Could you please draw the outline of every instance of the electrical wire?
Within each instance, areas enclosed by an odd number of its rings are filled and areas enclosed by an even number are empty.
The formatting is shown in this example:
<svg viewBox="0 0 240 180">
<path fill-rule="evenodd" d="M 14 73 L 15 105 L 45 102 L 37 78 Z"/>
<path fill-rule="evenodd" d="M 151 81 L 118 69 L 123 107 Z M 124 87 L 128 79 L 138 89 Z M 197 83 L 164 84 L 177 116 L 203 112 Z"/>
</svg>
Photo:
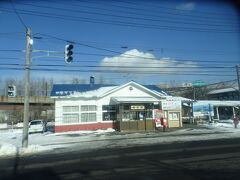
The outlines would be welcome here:
<svg viewBox="0 0 240 180">
<path fill-rule="evenodd" d="M 119 74 L 128 73 L 140 74 L 145 75 L 143 74 L 150 75 L 158 74 L 165 75 L 193 75 L 210 76 L 219 77 L 223 77 L 230 76 L 228 77 L 233 77 L 236 75 L 224 74 L 218 74 L 200 73 L 172 73 L 158 72 L 160 71 L 155 72 L 153 71 L 149 72 L 131 71 L 132 72 L 127 71 L 123 71 L 99 70 L 89 70 L 71 69 L 55 69 L 37 68 L 31 68 L 32 71 L 42 71 L 59 72 L 76 72 L 81 73 L 79 72 L 92 73 L 102 73 Z M 10 67 L 4 68 L 4 67 L 0 69 L 1 70 L 25 70 L 23 66 L 23 68 L 8 68 Z"/>
<path fill-rule="evenodd" d="M 26 31 L 27 29 L 27 27 L 23 20 L 17 11 L 17 9 L 16 9 L 12 0 L 9 0 L 11 4 L 14 11 L 22 25 L 25 29 Z"/>
<path fill-rule="evenodd" d="M 160 5 L 156 3 L 153 4 L 152 1 L 148 1 L 144 4 L 136 3 L 122 0 L 118 0 L 118 2 L 122 2 L 128 4 L 134 5 L 134 6 L 138 5 L 137 6 L 141 5 L 145 7 L 149 7 L 158 9 L 162 9 L 166 10 L 167 9 L 173 11 L 180 12 L 178 11 L 184 12 L 184 11 L 188 13 L 189 13 L 189 10 L 174 8 L 172 8 L 165 6 Z M 190 12 L 192 13 L 199 14 L 204 15 L 202 14 L 207 14 L 216 16 L 220 17 L 218 16 L 231 17 L 235 17 L 234 14 L 224 13 L 225 14 L 221 13 L 216 13 L 212 12 L 200 11 L 193 9 L 195 10 Z M 113 0 L 109 0 L 114 2 L 116 1 Z M 76 1 L 78 0 L 74 0 Z"/>
<path fill-rule="evenodd" d="M 36 33 L 38 34 L 42 36 L 43 36 L 55 39 L 61 41 L 66 42 L 70 42 L 74 44 L 80 45 L 86 47 L 99 50 L 113 53 L 118 54 L 122 54 L 122 52 L 108 49 L 104 48 L 102 48 L 95 46 L 82 43 L 78 43 L 80 42 L 65 39 L 50 35 L 41 33 Z M 156 60 L 156 58 L 152 58 L 139 56 L 130 54 L 128 53 L 124 53 L 124 56 L 138 58 L 145 59 Z"/>
<path fill-rule="evenodd" d="M 1 37 L 3 35 L 12 35 L 19 34 L 23 34 L 23 32 L 0 32 Z"/>
<path fill-rule="evenodd" d="M 129 44 L 121 43 L 123 44 L 117 43 L 112 43 L 92 41 L 81 40 L 82 43 L 93 44 L 97 45 L 97 44 L 102 47 L 105 47 L 110 46 L 111 48 L 116 47 L 122 49 L 126 49 L 126 51 L 129 50 L 137 48 L 135 47 L 137 46 L 145 49 L 144 51 L 151 53 L 152 52 L 158 52 L 160 51 L 161 53 L 166 52 L 186 53 L 201 53 L 213 55 L 219 55 L 219 56 L 228 54 L 229 55 L 237 55 L 238 57 L 238 52 L 236 51 L 226 51 L 218 50 L 200 49 L 188 49 L 178 48 L 160 47 L 153 47 L 145 45 L 133 44 Z M 60 43 L 58 41 L 54 41 L 50 38 L 45 37 L 45 38 L 40 37 L 36 36 L 33 36 L 33 38 L 37 38 L 35 39 L 40 40 L 39 42 L 45 43 L 45 42 L 49 43 L 58 44 Z M 106 55 L 104 54 L 99 54 L 99 55 L 95 53 L 97 57 L 98 56 L 114 56 L 111 54 Z M 93 56 L 95 54 L 93 53 L 92 53 Z M 62 50 L 61 52 L 58 53 L 62 53 Z M 89 54 L 90 55 L 92 54 L 91 53 Z M 38 34 L 37 32 L 36 35 Z"/>
<path fill-rule="evenodd" d="M 208 29 L 210 28 L 202 28 L 184 27 L 170 26 L 146 24 L 144 23 L 134 23 L 130 22 L 106 20 L 95 18 L 91 18 L 75 16 L 66 15 L 51 13 L 45 13 L 34 11 L 30 11 L 17 9 L 20 14 L 23 14 L 35 16 L 49 18 L 64 20 L 79 21 L 91 23 L 97 23 L 102 25 L 105 24 L 110 25 L 114 25 L 126 27 L 131 27 L 142 28 L 164 30 L 182 31 L 197 32 L 205 32 L 224 33 L 238 33 L 238 29 L 226 29 L 228 30 L 214 28 Z M 3 11 L 11 13 L 13 12 L 11 10 L 3 9 L 0 8 Z"/>
<path fill-rule="evenodd" d="M 22 50 L 10 49 L 0 49 L 0 52 L 24 52 L 26 50 Z"/>
<path fill-rule="evenodd" d="M 156 10 L 152 9 L 154 7 L 156 8 L 155 4 L 152 6 L 151 6 L 151 10 L 146 9 L 147 6 L 144 5 L 144 8 L 134 7 L 126 6 L 117 4 L 116 2 L 109 4 L 111 3 L 107 3 L 101 2 L 101 5 L 106 5 L 107 7 L 114 8 L 114 7 L 126 10 L 126 9 L 134 11 L 138 11 L 143 12 L 147 11 L 153 13 L 159 13 L 159 11 L 160 10 Z M 202 18 L 206 19 L 213 18 L 212 16 L 206 16 L 204 15 L 208 13 L 205 12 L 202 12 L 200 17 L 192 14 L 184 14 L 179 12 L 179 10 L 171 8 L 169 8 L 161 6 L 161 8 L 167 12 L 164 12 L 164 13 L 177 16 L 194 17 L 198 18 Z M 80 0 L 82 1 L 77 1 L 80 2 L 96 4 L 96 2 L 86 1 Z M 222 19 L 227 19 L 225 18 L 219 17 L 219 14 L 216 18 L 216 15 L 215 18 Z M 176 12 L 173 12 L 166 11 L 168 9 L 169 10 L 173 10 Z M 233 17 L 237 19 L 237 17 L 235 16 Z M 229 18 L 228 16 L 228 20 L 231 20 Z M 139 5 L 138 3 L 137 5 Z M 203 14 L 204 16 L 202 16 Z M 161 12 L 162 10 L 160 11 Z"/>
<path fill-rule="evenodd" d="M 54 10 L 60 10 L 64 12 L 68 12 L 68 11 L 81 13 L 91 15 L 103 16 L 107 17 L 111 17 L 127 19 L 134 20 L 139 20 L 157 22 L 162 22 L 178 24 L 184 24 L 208 26 L 212 26 L 214 27 L 216 26 L 223 27 L 221 26 L 226 27 L 226 24 L 221 24 L 223 23 L 218 24 L 208 23 L 208 25 L 205 21 L 205 23 L 201 23 L 194 21 L 196 22 L 189 22 L 177 21 L 169 19 L 163 20 L 164 19 L 159 20 L 161 19 L 144 18 L 140 17 L 135 17 L 123 15 L 118 15 L 96 12 L 92 12 L 81 10 L 77 10 L 65 8 L 51 7 L 47 6 L 37 5 L 26 3 L 17 3 L 19 4 L 33 7 L 37 7 Z"/>
<path fill-rule="evenodd" d="M 197 69 L 202 68 L 204 67 L 202 66 L 187 66 L 183 64 L 181 65 L 183 66 L 176 65 L 178 66 L 157 66 L 151 67 L 153 66 L 131 66 L 119 65 L 115 66 L 109 65 L 101 65 L 103 66 L 97 65 L 76 65 L 72 66 L 72 68 L 77 67 L 82 67 L 87 68 L 85 67 L 92 68 L 117 68 L 122 69 L 120 68 L 129 69 L 157 69 L 169 69 L 167 68 L 173 69 L 189 69 L 187 68 L 193 69 Z M 47 67 L 69 67 L 69 65 L 50 64 L 34 64 L 30 66 L 32 66 Z M 206 66 L 203 68 L 207 69 L 233 69 L 236 67 L 234 66 Z M 25 64 L 11 63 L 0 63 L 0 65 L 10 65 L 21 66 L 25 66 Z"/>
<path fill-rule="evenodd" d="M 121 62 L 121 63 L 126 63 L 124 64 L 131 63 L 128 61 L 124 59 L 128 59 L 137 58 L 144 59 L 148 59 L 157 61 L 155 62 L 141 62 L 142 64 L 146 64 L 151 65 L 156 64 L 173 63 L 177 63 L 186 62 L 197 63 L 204 62 L 208 63 L 225 64 L 238 63 L 238 60 L 234 61 L 229 61 L 219 62 L 219 60 L 210 60 L 192 59 L 166 59 L 148 58 L 140 56 L 137 56 L 129 54 L 130 55 L 126 55 L 119 57 L 122 59 Z M 90 53 L 78 52 L 74 52 L 74 54 L 84 55 L 93 56 L 107 57 L 110 58 L 117 57 L 110 54 L 106 54 Z M 74 60 L 74 62 L 88 62 L 86 63 L 94 62 L 98 63 L 100 61 L 96 60 Z M 7 51 L 20 52 L 25 52 L 25 50 L 7 50 L 9 49 L 1 50 L 0 48 L 0 51 L 4 51 L 9 52 Z M 39 61 L 63 61 L 60 59 L 54 59 L 48 60 L 50 59 L 44 60 L 46 59 L 42 59 Z M 108 61 L 103 62 L 102 60 L 102 63 L 113 64 L 117 63 L 116 64 L 120 63 L 120 62 Z M 63 54 L 63 52 L 58 51 L 54 51 L 54 54 Z M 14 59 L 12 58 L 4 57 L 0 57 L 0 59 Z M 14 58 L 17 59 L 22 60 L 19 58 Z M 48 58 L 48 56 L 45 57 Z"/>
</svg>

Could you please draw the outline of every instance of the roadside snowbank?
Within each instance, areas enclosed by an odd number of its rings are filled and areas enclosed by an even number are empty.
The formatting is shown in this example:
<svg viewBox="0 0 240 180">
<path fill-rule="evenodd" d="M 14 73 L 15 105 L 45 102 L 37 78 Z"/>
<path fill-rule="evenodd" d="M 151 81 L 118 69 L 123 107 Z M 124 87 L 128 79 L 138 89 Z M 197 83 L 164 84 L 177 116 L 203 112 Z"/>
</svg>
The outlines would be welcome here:
<svg viewBox="0 0 240 180">
<path fill-rule="evenodd" d="M 0 147 L 0 158 L 2 156 L 15 155 L 17 153 L 17 149 L 16 146 L 15 146 L 11 144 L 3 143 L 5 144 L 1 144 Z"/>
<path fill-rule="evenodd" d="M 47 136 L 58 136 L 70 134 L 76 134 L 83 135 L 90 134 L 88 135 L 93 134 L 91 135 L 98 134 L 102 134 L 106 133 L 115 132 L 115 130 L 110 128 L 109 128 L 105 130 L 100 129 L 95 131 L 91 130 L 87 130 L 75 131 L 62 132 L 56 133 L 52 133 Z"/>
<path fill-rule="evenodd" d="M 7 123 L 0 123 L 0 129 L 4 129 L 8 127 Z"/>
<path fill-rule="evenodd" d="M 116 130 L 112 129 L 103 130 L 91 131 L 76 131 L 61 133 L 52 133 L 48 132 L 43 134 L 30 134 L 29 137 L 29 146 L 26 148 L 21 148 L 22 133 L 22 129 L 10 129 L 6 130 L 1 130 L 0 133 L 0 157 L 7 156 L 12 156 L 17 154 L 22 155 L 32 154 L 40 152 L 54 150 L 52 149 L 59 148 L 70 146 L 66 144 L 68 144 L 75 143 L 73 142 L 79 141 L 79 136 L 82 140 L 87 141 L 91 141 L 94 135 L 95 136 L 99 134 L 103 134 L 113 132 Z M 78 138 L 73 138 L 77 135 Z M 70 136 L 66 136 L 66 135 L 70 135 Z"/>
<path fill-rule="evenodd" d="M 0 130 L 0 157 L 5 156 L 16 155 L 18 152 L 20 156 L 21 155 L 31 154 L 46 151 L 55 150 L 51 152 L 54 152 L 64 150 L 70 151 L 87 150 L 91 149 L 95 150 L 99 148 L 125 147 L 151 144 L 168 143 L 195 141 L 208 140 L 215 139 L 236 138 L 240 138 L 240 126 L 236 129 L 234 128 L 233 123 L 215 123 L 213 124 L 199 125 L 195 128 L 186 128 L 178 129 L 174 131 L 166 132 L 153 132 L 139 133 L 141 132 L 133 133 L 111 133 L 116 130 L 112 129 L 92 131 L 78 131 L 59 133 L 51 133 L 49 132 L 41 134 L 29 134 L 29 147 L 25 149 L 21 149 L 22 134 L 22 130 L 17 129 L 9 130 Z"/>
<path fill-rule="evenodd" d="M 7 156 L 18 155 L 16 154 L 21 155 L 23 155 L 35 153 L 45 151 L 47 151 L 53 149 L 49 147 L 45 147 L 38 145 L 30 145 L 26 148 L 20 148 L 13 145 L 12 144 L 4 143 L 5 144 L 0 144 L 0 157 L 3 156 Z"/>
</svg>

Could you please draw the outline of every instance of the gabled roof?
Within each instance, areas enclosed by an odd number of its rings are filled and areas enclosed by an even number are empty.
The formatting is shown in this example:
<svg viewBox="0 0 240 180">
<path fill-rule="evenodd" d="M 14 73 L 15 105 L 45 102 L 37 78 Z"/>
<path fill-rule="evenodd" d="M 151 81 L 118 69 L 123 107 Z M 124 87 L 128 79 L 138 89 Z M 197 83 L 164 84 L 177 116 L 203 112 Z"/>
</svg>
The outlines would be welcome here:
<svg viewBox="0 0 240 180">
<path fill-rule="evenodd" d="M 84 93 L 84 92 L 93 91 L 97 90 L 104 87 L 111 87 L 112 85 L 113 89 L 115 87 L 114 85 L 96 84 L 92 85 L 88 84 L 54 84 L 51 92 L 50 96 L 68 96 L 73 94 L 77 92 Z"/>
<path fill-rule="evenodd" d="M 162 89 L 155 85 L 142 85 L 145 87 L 151 90 L 162 94 L 168 96 L 166 95 L 170 95 L 168 93 L 162 90 Z"/>
<path fill-rule="evenodd" d="M 101 96 L 102 97 L 103 97 L 119 90 L 130 85 L 133 86 L 137 87 L 143 90 L 147 91 L 147 92 L 159 97 L 160 96 L 164 96 L 168 95 L 167 93 L 163 91 L 159 88 L 157 86 L 154 88 L 153 87 L 155 86 L 153 85 L 141 85 L 133 81 L 131 81 L 129 82 L 119 86 L 118 87 L 111 90 Z M 151 89 L 147 88 L 147 86 L 152 88 Z M 152 90 L 153 88 L 154 89 L 155 90 Z"/>
<path fill-rule="evenodd" d="M 158 96 L 163 96 L 168 95 L 167 93 L 163 91 L 158 87 L 154 85 L 141 85 L 133 81 L 131 81 L 122 85 L 118 85 L 96 84 L 91 85 L 89 84 L 57 84 L 53 85 L 53 87 L 50 96 L 55 97 L 76 97 L 81 95 L 87 97 L 94 96 L 103 97 L 116 91 L 120 89 L 129 85 L 137 86 L 149 92 Z"/>
</svg>

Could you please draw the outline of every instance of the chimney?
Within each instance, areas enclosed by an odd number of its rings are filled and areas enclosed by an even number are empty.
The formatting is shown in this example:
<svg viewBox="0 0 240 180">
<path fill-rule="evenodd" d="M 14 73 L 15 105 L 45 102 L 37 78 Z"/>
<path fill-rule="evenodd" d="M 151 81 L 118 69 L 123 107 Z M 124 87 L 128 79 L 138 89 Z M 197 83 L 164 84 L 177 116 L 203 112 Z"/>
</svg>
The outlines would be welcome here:
<svg viewBox="0 0 240 180">
<path fill-rule="evenodd" d="M 90 85 L 92 88 L 93 84 L 94 86 L 95 80 L 94 76 L 90 76 Z"/>
</svg>

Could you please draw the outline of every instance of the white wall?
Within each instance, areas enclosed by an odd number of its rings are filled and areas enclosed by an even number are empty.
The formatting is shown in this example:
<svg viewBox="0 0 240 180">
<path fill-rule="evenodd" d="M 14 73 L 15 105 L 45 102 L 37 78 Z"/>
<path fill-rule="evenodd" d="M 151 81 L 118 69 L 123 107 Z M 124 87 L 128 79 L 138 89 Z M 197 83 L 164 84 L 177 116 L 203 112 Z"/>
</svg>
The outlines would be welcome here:
<svg viewBox="0 0 240 180">
<path fill-rule="evenodd" d="M 141 90 L 137 87 L 130 85 L 127 86 L 100 99 L 93 99 L 75 98 L 62 98 L 56 99 L 55 104 L 55 121 L 56 125 L 62 125 L 61 120 L 62 122 L 62 112 L 63 106 L 79 106 L 80 109 L 81 105 L 96 105 L 97 107 L 97 122 L 102 122 L 102 105 L 109 105 L 111 100 L 111 97 L 153 97 L 148 93 Z M 132 90 L 130 90 L 130 87 L 132 87 Z M 91 123 L 96 123 L 94 122 L 88 122 Z M 105 121 L 103 122 L 107 122 L 109 121 Z"/>
</svg>

